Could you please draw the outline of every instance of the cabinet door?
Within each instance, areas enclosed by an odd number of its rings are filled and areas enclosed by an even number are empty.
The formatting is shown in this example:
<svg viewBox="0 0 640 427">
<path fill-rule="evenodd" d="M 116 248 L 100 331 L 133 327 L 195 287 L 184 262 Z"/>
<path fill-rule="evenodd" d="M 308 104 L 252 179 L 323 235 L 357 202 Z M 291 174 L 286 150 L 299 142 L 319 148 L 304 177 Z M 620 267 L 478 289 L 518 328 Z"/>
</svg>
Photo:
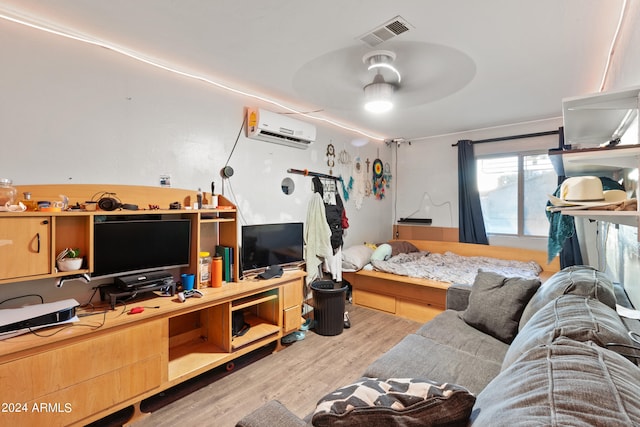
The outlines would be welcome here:
<svg viewBox="0 0 640 427">
<path fill-rule="evenodd" d="M 303 280 L 299 279 L 283 285 L 282 288 L 283 310 L 283 335 L 299 329 L 301 325 L 303 293 Z"/>
<path fill-rule="evenodd" d="M 49 217 L 32 217 L 16 218 L 12 217 L 0 219 L 0 279 L 6 279 L 47 274 L 51 273 L 50 239 L 51 221 Z"/>
</svg>

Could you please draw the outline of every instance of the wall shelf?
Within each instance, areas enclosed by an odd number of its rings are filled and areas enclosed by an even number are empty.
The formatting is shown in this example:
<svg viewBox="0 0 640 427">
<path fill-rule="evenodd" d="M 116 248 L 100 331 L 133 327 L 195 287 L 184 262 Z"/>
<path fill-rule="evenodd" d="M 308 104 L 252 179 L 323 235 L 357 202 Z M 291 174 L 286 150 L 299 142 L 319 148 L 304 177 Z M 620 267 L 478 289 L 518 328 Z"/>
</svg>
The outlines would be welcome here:
<svg viewBox="0 0 640 427">
<path fill-rule="evenodd" d="M 637 116 L 640 91 L 640 87 L 632 87 L 627 89 L 563 99 L 564 140 L 566 144 L 583 146 L 588 145 L 597 146 L 622 136 Z"/>
<path fill-rule="evenodd" d="M 557 151 L 559 150 L 549 150 L 549 156 L 558 176 L 573 176 L 582 175 L 607 174 L 621 170 L 625 168 L 637 168 L 640 163 L 640 145 L 621 145 L 609 148 L 597 148 Z"/>
<path fill-rule="evenodd" d="M 572 146 L 579 146 L 579 149 L 565 150 L 549 150 L 549 156 L 559 176 L 574 176 L 587 175 L 608 176 L 617 180 L 623 177 L 628 178 L 629 171 L 640 168 L 640 132 L 636 135 L 626 134 L 632 128 L 632 123 L 637 122 L 640 103 L 640 86 L 622 90 L 564 99 L 563 104 L 564 134 L 565 143 Z M 635 227 L 639 227 L 640 219 L 640 210 L 625 211 L 598 210 L 570 207 L 555 209 L 565 215 Z M 626 140 L 626 144 L 614 145 L 602 145 L 619 139 Z M 628 193 L 638 189 L 627 188 Z"/>
<path fill-rule="evenodd" d="M 558 211 L 565 215 L 570 215 L 576 217 L 582 217 L 594 220 L 635 227 L 638 227 L 640 218 L 640 213 L 636 211 L 611 211 L 589 210 L 563 210 L 561 209 Z"/>
</svg>

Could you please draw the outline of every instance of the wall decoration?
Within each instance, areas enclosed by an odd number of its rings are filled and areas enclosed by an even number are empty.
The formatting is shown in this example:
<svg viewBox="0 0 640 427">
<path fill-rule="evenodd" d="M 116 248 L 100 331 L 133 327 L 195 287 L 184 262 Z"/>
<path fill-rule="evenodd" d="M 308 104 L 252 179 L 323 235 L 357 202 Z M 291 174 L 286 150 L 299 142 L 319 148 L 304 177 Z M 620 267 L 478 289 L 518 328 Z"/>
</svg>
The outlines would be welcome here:
<svg viewBox="0 0 640 427">
<path fill-rule="evenodd" d="M 340 176 L 340 181 L 342 185 L 342 189 L 343 195 L 344 200 L 347 201 L 349 200 L 350 194 L 353 190 L 354 179 L 353 177 L 349 177 L 349 181 L 347 185 L 345 187 L 344 179 Z"/>
<path fill-rule="evenodd" d="M 372 175 L 372 179 L 373 193 L 378 200 L 384 198 L 385 189 L 384 168 L 382 162 L 379 158 L 376 158 L 373 163 Z"/>
<path fill-rule="evenodd" d="M 365 190 L 365 196 L 369 197 L 372 193 L 372 189 L 371 182 L 370 180 L 366 179 Z M 368 157 L 365 162 L 366 164 L 366 173 L 368 176 L 369 172 L 369 167 L 371 162 L 370 161 Z"/>
<path fill-rule="evenodd" d="M 347 165 L 351 163 L 351 155 L 344 149 L 343 148 L 338 155 L 338 162 L 343 165 Z"/>
<path fill-rule="evenodd" d="M 360 209 L 362 205 L 363 200 L 366 194 L 366 185 L 368 182 L 366 175 L 365 169 L 359 156 L 354 159 L 353 169 L 354 185 L 353 190 L 356 209 Z"/>
<path fill-rule="evenodd" d="M 384 172 L 383 172 L 386 188 L 390 188 L 390 182 L 392 178 L 391 170 L 390 165 L 388 162 L 385 162 L 384 167 Z"/>
<path fill-rule="evenodd" d="M 333 176 L 333 171 L 332 169 L 335 165 L 335 157 L 336 157 L 334 144 L 330 143 L 327 147 L 326 158 L 327 156 L 327 164 L 329 167 L 329 174 Z"/>
</svg>

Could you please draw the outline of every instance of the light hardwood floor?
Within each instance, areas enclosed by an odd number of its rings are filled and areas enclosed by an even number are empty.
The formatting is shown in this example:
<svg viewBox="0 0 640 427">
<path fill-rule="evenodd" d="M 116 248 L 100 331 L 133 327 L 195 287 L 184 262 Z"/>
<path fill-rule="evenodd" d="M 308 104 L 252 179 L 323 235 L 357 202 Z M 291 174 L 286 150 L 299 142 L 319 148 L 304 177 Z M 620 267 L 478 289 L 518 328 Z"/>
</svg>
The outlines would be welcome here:
<svg viewBox="0 0 640 427">
<path fill-rule="evenodd" d="M 409 333 L 416 331 L 420 323 L 368 309 L 347 304 L 352 323 L 351 328 L 336 336 L 321 336 L 313 332 L 308 332 L 306 338 L 291 345 L 279 352 L 270 354 L 231 373 L 155 411 L 149 416 L 135 423 L 133 427 L 190 426 L 214 425 L 218 427 L 234 426 L 239 419 L 270 400 L 277 399 L 298 416 L 303 417 L 313 411 L 318 400 L 327 393 L 358 378 L 366 367 Z"/>
</svg>

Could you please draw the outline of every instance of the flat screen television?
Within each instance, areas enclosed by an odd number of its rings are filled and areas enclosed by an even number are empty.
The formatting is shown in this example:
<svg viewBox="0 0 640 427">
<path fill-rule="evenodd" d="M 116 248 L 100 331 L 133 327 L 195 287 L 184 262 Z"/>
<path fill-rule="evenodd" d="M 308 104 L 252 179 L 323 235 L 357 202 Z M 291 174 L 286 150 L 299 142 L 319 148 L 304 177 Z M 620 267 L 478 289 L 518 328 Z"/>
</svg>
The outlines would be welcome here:
<svg viewBox="0 0 640 427">
<path fill-rule="evenodd" d="M 298 263 L 304 260 L 304 251 L 303 222 L 294 222 L 292 223 L 279 223 L 242 226 L 242 236 L 241 240 L 242 246 L 242 268 L 243 272 L 262 269 L 274 265 L 285 265 Z"/>
<path fill-rule="evenodd" d="M 93 249 L 94 265 L 92 276 L 97 277 L 116 276 L 122 274 L 132 274 L 149 271 L 188 266 L 190 261 L 191 229 L 191 221 L 187 219 L 180 219 L 168 217 L 160 215 L 114 215 L 96 216 L 94 223 L 94 245 Z"/>
</svg>

